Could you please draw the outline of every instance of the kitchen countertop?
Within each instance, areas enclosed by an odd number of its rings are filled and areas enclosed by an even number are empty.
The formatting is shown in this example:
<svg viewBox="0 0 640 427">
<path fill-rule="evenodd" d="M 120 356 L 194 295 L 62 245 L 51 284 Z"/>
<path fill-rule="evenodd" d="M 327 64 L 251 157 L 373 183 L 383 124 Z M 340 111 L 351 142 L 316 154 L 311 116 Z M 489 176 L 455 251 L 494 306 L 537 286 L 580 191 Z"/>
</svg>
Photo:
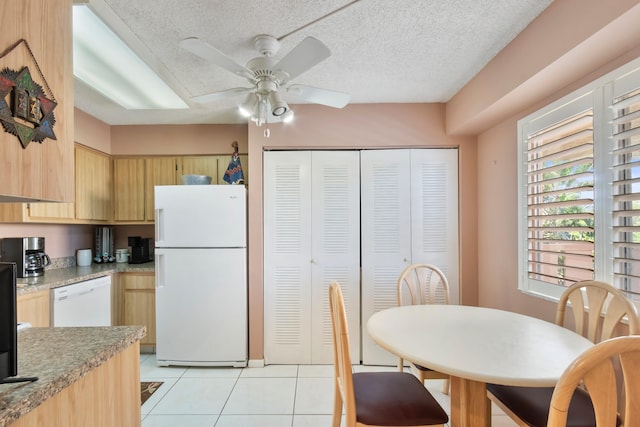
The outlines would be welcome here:
<svg viewBox="0 0 640 427">
<path fill-rule="evenodd" d="M 38 381 L 12 384 L 0 384 L 0 426 L 10 424 L 37 407 L 48 399 L 112 357 L 142 338 L 146 333 L 146 328 L 142 326 L 117 326 L 113 327 L 33 328 L 18 331 L 18 377 L 38 376 Z"/>
<path fill-rule="evenodd" d="M 51 289 L 115 273 L 130 272 L 154 272 L 155 266 L 154 261 L 146 263 L 140 264 L 116 263 L 94 264 L 84 267 L 73 267 L 45 270 L 44 275 L 36 277 L 22 278 L 17 278 L 17 296 L 39 291 Z"/>
</svg>

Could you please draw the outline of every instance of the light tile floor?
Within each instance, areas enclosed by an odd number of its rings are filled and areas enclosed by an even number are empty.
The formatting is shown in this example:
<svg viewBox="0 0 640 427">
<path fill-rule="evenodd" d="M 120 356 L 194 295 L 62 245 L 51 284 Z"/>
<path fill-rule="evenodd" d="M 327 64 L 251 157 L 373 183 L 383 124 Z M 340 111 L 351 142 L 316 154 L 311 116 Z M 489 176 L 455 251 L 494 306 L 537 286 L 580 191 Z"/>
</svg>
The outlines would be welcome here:
<svg viewBox="0 0 640 427">
<path fill-rule="evenodd" d="M 272 365 L 261 368 L 224 368 L 158 367 L 154 354 L 142 354 L 141 358 L 140 381 L 164 381 L 162 385 L 141 407 L 142 427 L 320 427 L 331 426 L 333 399 L 333 365 Z M 427 387 L 445 409 L 449 411 L 449 397 L 442 393 L 442 380 L 427 381 Z M 516 425 L 494 406 L 492 421 L 493 427 L 510 427 Z M 355 371 L 388 370 L 395 368 L 385 367 L 355 366 Z"/>
</svg>

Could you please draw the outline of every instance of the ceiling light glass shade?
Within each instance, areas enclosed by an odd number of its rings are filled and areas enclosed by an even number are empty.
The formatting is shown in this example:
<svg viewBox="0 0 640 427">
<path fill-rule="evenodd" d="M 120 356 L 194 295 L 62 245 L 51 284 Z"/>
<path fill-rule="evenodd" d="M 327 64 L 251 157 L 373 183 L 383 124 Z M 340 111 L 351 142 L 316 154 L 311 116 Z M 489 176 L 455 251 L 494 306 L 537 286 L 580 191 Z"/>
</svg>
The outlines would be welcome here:
<svg viewBox="0 0 640 427">
<path fill-rule="evenodd" d="M 286 123 L 290 123 L 294 118 L 294 114 L 293 110 L 289 109 L 286 113 L 284 113 L 281 117 L 282 122 Z"/>
<path fill-rule="evenodd" d="M 278 92 L 273 91 L 269 95 L 269 100 L 271 104 L 271 111 L 273 115 L 277 117 L 281 116 L 286 113 L 289 109 L 288 105 L 282 100 Z"/>
<path fill-rule="evenodd" d="M 248 118 L 254 115 L 255 110 L 258 103 L 258 98 L 256 94 L 252 92 L 248 94 L 243 103 L 239 105 L 238 109 L 241 115 Z"/>
<path fill-rule="evenodd" d="M 85 5 L 73 5 L 73 48 L 74 76 L 100 93 L 127 109 L 185 109 L 189 106 L 108 27 Z"/>
</svg>

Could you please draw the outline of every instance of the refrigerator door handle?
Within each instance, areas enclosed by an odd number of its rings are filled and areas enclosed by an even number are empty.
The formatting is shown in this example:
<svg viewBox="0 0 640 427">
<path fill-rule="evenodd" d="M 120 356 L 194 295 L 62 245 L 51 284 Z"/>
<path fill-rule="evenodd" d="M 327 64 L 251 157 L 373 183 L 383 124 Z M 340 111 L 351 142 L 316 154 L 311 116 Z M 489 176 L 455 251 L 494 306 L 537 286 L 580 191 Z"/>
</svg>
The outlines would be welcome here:
<svg viewBox="0 0 640 427">
<path fill-rule="evenodd" d="M 166 274 L 165 269 L 164 254 L 160 254 L 156 252 L 155 259 L 156 280 L 155 281 L 156 285 L 156 289 L 160 289 L 165 287 L 165 282 Z"/>
<path fill-rule="evenodd" d="M 164 239 L 164 209 L 158 208 L 155 211 L 155 226 L 156 246 L 162 246 Z"/>
</svg>

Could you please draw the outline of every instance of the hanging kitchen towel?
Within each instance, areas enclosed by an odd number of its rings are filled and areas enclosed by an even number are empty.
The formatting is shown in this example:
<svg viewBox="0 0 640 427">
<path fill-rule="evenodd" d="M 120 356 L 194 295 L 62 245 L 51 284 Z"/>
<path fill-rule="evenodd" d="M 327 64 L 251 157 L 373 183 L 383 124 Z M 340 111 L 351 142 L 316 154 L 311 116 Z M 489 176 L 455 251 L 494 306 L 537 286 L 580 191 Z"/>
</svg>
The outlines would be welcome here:
<svg viewBox="0 0 640 427">
<path fill-rule="evenodd" d="M 238 154 L 238 145 L 235 141 L 232 145 L 234 148 L 234 152 L 232 155 L 231 159 L 223 177 L 224 181 L 230 184 L 244 184 L 244 176 L 241 163 L 240 158 Z"/>
</svg>

